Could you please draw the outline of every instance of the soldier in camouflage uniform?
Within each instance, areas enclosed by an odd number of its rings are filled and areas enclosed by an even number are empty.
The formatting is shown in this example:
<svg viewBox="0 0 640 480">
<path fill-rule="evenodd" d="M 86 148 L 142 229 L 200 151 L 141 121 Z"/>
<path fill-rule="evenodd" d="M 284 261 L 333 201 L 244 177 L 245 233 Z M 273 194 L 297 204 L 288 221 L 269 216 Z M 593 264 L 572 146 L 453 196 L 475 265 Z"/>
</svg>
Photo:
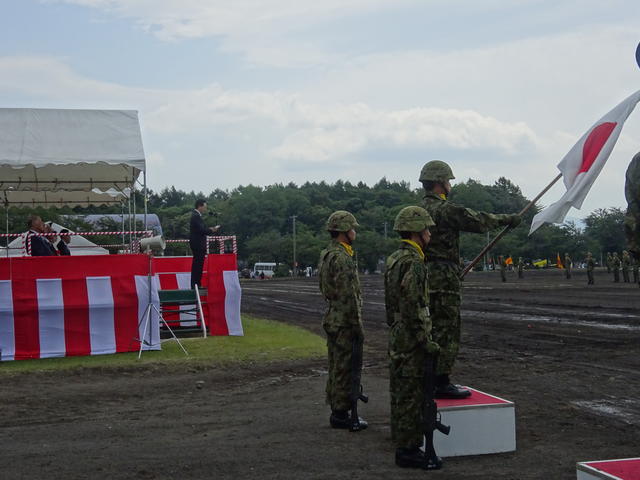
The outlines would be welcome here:
<svg viewBox="0 0 640 480">
<path fill-rule="evenodd" d="M 609 252 L 607 252 L 606 261 L 607 273 L 610 274 L 612 270 L 613 260 L 612 254 Z"/>
<path fill-rule="evenodd" d="M 593 285 L 594 283 L 594 277 L 595 261 L 593 260 L 591 252 L 588 252 L 586 262 L 587 267 L 588 285 Z"/>
<path fill-rule="evenodd" d="M 621 267 L 623 278 L 624 283 L 630 283 L 630 279 L 629 272 L 631 264 L 631 260 L 628 252 L 626 251 L 627 250 L 623 251 L 621 263 Z"/>
<path fill-rule="evenodd" d="M 519 257 L 517 266 L 518 278 L 520 279 L 524 278 L 523 272 L 524 270 L 524 262 L 522 257 Z"/>
<path fill-rule="evenodd" d="M 402 238 L 400 247 L 386 260 L 385 279 L 385 301 L 387 322 L 390 327 L 389 342 L 390 370 L 391 426 L 392 438 L 396 445 L 396 465 L 404 467 L 432 469 L 441 467 L 441 461 L 432 465 L 419 448 L 423 442 L 423 431 L 424 369 L 426 356 L 437 352 L 438 346 L 431 339 L 431 324 L 429 316 L 429 302 L 427 288 L 427 269 L 425 261 L 424 248 L 429 242 L 430 235 L 429 228 L 434 224 L 428 213 L 420 207 L 412 206 L 402 209 L 395 219 L 394 230 L 400 233 Z"/>
<path fill-rule="evenodd" d="M 628 249 L 633 261 L 634 283 L 638 283 L 638 266 L 640 263 L 640 153 L 637 153 L 633 158 L 628 167 L 626 172 L 625 191 L 625 196 L 628 204 L 624 223 Z"/>
<path fill-rule="evenodd" d="M 564 263 L 566 279 L 571 279 L 572 275 L 572 260 L 567 252 L 566 254 L 565 252 L 564 259 Z"/>
<path fill-rule="evenodd" d="M 507 265 L 505 260 L 503 256 L 499 254 L 498 259 L 498 261 L 500 269 L 500 273 L 502 282 L 506 282 L 507 280 L 506 275 L 506 271 Z"/>
<path fill-rule="evenodd" d="M 419 176 L 425 190 L 424 206 L 436 225 L 432 230 L 432 237 L 426 251 L 427 263 L 429 274 L 428 281 L 434 340 L 441 348 L 438 363 L 437 396 L 441 398 L 463 398 L 470 395 L 470 391 L 462 388 L 451 383 L 449 378 L 459 349 L 461 324 L 460 319 L 460 304 L 461 298 L 458 260 L 459 256 L 459 236 L 461 231 L 478 233 L 482 233 L 501 226 L 517 226 L 521 221 L 520 215 L 494 214 L 480 212 L 449 202 L 446 197 L 451 189 L 450 180 L 455 178 L 451 169 L 445 162 L 435 160 L 425 164 Z"/>
<path fill-rule="evenodd" d="M 612 263 L 612 269 L 614 277 L 614 283 L 619 283 L 620 279 L 620 272 L 621 262 L 617 252 L 613 252 Z"/>
<path fill-rule="evenodd" d="M 353 429 L 349 419 L 352 366 L 352 345 L 355 338 L 363 342 L 364 335 L 361 311 L 362 305 L 360 285 L 352 245 L 356 235 L 355 228 L 359 226 L 354 216 L 347 211 L 336 211 L 329 217 L 326 227 L 332 237 L 328 247 L 321 252 L 318 269 L 321 292 L 328 303 L 328 308 L 323 319 L 323 327 L 327 335 L 328 360 L 329 368 L 326 389 L 326 401 L 331 407 L 330 425 L 334 428 L 351 429 L 355 431 L 367 428 L 367 424 L 362 418 L 358 429 Z"/>
</svg>

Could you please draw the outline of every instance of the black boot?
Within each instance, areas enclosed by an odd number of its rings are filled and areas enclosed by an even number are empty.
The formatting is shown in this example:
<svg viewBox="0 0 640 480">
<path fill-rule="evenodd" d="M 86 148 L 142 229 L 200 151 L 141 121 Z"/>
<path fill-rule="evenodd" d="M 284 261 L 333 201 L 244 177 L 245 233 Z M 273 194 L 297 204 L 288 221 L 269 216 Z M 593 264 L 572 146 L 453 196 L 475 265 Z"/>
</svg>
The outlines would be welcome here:
<svg viewBox="0 0 640 480">
<path fill-rule="evenodd" d="M 349 429 L 351 426 L 350 417 L 349 419 L 348 411 L 344 410 L 332 410 L 330 418 L 330 424 L 332 428 L 343 429 Z"/>
<path fill-rule="evenodd" d="M 442 468 L 443 462 L 441 458 L 437 457 L 434 459 L 428 459 L 422 451 L 417 447 L 412 448 L 397 448 L 395 455 L 395 462 L 397 466 L 404 468 L 419 468 L 427 470 L 433 470 Z"/>
<path fill-rule="evenodd" d="M 349 431 L 354 432 L 364 430 L 368 427 L 368 423 L 362 418 L 358 417 L 357 421 L 353 422 L 350 421 Z"/>
<path fill-rule="evenodd" d="M 436 375 L 436 383 L 435 398 L 461 399 L 469 397 L 471 394 L 470 390 L 464 388 L 459 385 L 455 385 L 450 382 L 449 374 Z"/>
</svg>

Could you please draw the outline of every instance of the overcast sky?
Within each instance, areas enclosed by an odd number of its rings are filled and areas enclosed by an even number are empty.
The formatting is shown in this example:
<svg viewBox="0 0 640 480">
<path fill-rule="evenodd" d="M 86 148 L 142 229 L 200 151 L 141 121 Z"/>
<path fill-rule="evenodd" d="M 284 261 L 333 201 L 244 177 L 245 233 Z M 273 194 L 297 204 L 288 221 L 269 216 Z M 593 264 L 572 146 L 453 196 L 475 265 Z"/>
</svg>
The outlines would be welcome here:
<svg viewBox="0 0 640 480">
<path fill-rule="evenodd" d="M 556 163 L 596 120 L 640 87 L 640 71 L 633 56 L 640 37 L 640 2 L 636 0 L 483 0 L 225 0 L 0 0 L 0 107 L 139 109 L 151 188 L 157 190 L 167 185 L 208 192 L 217 187 L 344 179 L 372 184 L 385 175 L 389 180 L 407 180 L 415 187 L 421 165 L 434 158 L 449 161 L 459 181 L 473 178 L 486 183 L 505 175 L 521 186 L 526 196 L 532 197 L 557 174 Z M 568 215 L 581 218 L 595 208 L 624 205 L 624 171 L 633 154 L 640 150 L 640 107 L 631 116 L 610 159 L 579 212 L 573 210 Z M 558 199 L 564 188 L 560 185 L 542 200 L 547 204 Z"/>
</svg>

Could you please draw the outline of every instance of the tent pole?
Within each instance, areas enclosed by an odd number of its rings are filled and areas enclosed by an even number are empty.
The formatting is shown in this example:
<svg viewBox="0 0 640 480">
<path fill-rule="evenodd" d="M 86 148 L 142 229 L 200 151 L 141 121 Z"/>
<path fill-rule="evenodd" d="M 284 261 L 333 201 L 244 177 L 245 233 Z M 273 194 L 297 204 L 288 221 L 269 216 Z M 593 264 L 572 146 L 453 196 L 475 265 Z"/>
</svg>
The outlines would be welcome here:
<svg viewBox="0 0 640 480">
<path fill-rule="evenodd" d="M 143 173 L 143 178 L 144 186 L 143 184 L 144 215 L 144 228 L 145 232 L 148 228 L 147 227 L 147 188 L 146 169 Z"/>
<path fill-rule="evenodd" d="M 121 202 L 121 212 L 122 232 L 122 240 L 123 248 L 124 248 L 126 243 L 125 234 L 125 217 L 124 202 Z"/>
<path fill-rule="evenodd" d="M 137 226 L 137 221 L 136 200 L 136 183 L 134 180 L 133 189 L 133 229 L 131 230 L 135 231 L 137 229 L 136 224 Z M 136 241 L 137 239 L 137 234 L 133 234 L 133 240 Z"/>
<path fill-rule="evenodd" d="M 132 230 L 131 213 L 131 191 L 128 200 L 128 212 L 129 228 L 129 232 L 133 231 Z M 128 253 L 132 253 L 132 249 L 133 243 L 132 235 L 133 234 L 129 233 L 129 248 L 130 252 Z"/>
<path fill-rule="evenodd" d="M 5 202 L 6 223 L 6 233 L 8 236 L 9 232 L 9 206 L 8 202 Z M 9 256 L 9 238 L 7 235 L 6 240 L 6 253 L 7 259 Z"/>
</svg>

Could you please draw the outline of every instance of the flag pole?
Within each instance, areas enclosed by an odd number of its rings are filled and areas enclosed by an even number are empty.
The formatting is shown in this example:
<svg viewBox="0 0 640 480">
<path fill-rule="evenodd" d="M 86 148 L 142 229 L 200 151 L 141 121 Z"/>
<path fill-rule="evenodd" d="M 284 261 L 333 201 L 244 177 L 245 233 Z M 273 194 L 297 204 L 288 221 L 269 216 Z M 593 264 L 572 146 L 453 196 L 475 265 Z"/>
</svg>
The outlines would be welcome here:
<svg viewBox="0 0 640 480">
<path fill-rule="evenodd" d="M 489 242 L 482 250 L 464 269 L 458 277 L 462 280 L 466 274 L 477 264 L 488 251 L 492 249 L 495 245 L 512 227 L 507 225 L 491 242 Z M 522 216 L 531 208 L 535 205 L 546 192 L 553 187 L 562 176 L 562 173 L 559 173 L 543 190 L 520 211 L 518 215 Z"/>
</svg>

